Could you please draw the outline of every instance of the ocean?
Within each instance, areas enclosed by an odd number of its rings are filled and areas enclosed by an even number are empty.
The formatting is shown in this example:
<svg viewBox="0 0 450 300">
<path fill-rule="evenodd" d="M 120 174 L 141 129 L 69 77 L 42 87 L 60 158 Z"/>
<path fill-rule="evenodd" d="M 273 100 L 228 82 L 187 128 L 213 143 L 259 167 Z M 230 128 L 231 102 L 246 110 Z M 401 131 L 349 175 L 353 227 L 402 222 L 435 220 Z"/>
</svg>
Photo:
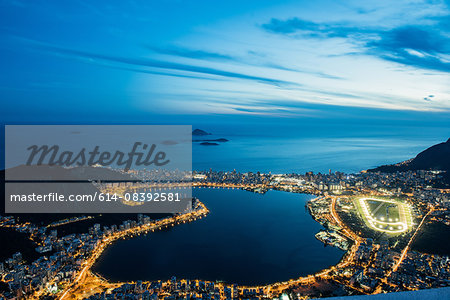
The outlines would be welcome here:
<svg viewBox="0 0 450 300">
<path fill-rule="evenodd" d="M 289 173 L 293 172 L 302 173 L 309 171 L 327 173 L 337 171 L 352 173 L 386 164 L 397 163 L 411 158 L 432 145 L 448 140 L 449 134 L 447 128 L 429 130 L 414 128 L 407 128 L 400 131 L 395 128 L 386 127 L 375 131 L 364 129 L 345 130 L 341 131 L 334 129 L 328 131 L 311 129 L 295 130 L 283 130 L 275 133 L 267 130 L 249 129 L 245 131 L 228 130 L 228 128 L 219 128 L 212 135 L 203 137 L 193 137 L 193 139 L 210 139 L 225 138 L 230 141 L 221 143 L 217 146 L 204 146 L 199 143 L 193 143 L 193 170 L 215 170 L 230 171 L 234 169 L 243 172 L 252 171 L 279 173 Z"/>
</svg>

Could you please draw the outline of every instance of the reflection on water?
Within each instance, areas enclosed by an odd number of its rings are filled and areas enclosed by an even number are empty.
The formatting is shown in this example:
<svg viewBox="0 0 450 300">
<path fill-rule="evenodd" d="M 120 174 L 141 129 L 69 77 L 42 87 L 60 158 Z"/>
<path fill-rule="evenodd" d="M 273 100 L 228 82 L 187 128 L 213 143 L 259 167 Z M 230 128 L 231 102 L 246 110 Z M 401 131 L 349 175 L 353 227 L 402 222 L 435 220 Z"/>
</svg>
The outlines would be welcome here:
<svg viewBox="0 0 450 300">
<path fill-rule="evenodd" d="M 443 141 L 435 138 L 396 138 L 383 136 L 378 137 L 362 138 L 342 137 L 338 138 L 320 137 L 316 138 L 306 137 L 278 137 L 238 136 L 226 137 L 231 141 L 212 147 L 207 147 L 196 144 L 193 145 L 193 169 L 198 170 L 207 170 L 211 169 L 220 170 L 256 171 L 278 173 L 287 173 L 296 172 L 303 173 L 309 171 L 319 172 L 338 171 L 350 173 L 355 172 L 385 164 L 396 163 L 410 158 L 432 145 Z"/>
<path fill-rule="evenodd" d="M 192 193 L 206 204 L 211 211 L 207 217 L 192 223 L 177 226 L 165 231 L 161 231 L 131 239 L 118 241 L 105 251 L 94 269 L 107 279 L 124 281 L 168 279 L 175 274 L 178 278 L 216 280 L 245 284 L 262 284 L 285 280 L 314 273 L 338 262 L 344 252 L 330 246 L 326 247 L 313 236 L 322 227 L 314 221 L 305 209 L 305 202 L 314 196 L 310 195 L 271 191 L 263 195 L 240 190 L 222 189 L 195 189 Z"/>
</svg>

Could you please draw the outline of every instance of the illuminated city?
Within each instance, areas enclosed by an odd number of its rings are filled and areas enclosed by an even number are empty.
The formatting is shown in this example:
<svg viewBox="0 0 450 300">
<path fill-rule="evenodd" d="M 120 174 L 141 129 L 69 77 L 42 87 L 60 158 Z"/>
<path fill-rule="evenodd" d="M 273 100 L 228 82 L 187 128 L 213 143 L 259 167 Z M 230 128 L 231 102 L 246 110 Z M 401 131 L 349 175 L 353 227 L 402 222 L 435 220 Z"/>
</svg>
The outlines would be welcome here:
<svg viewBox="0 0 450 300">
<path fill-rule="evenodd" d="M 0 144 L 0 300 L 175 300 L 180 299 L 249 300 L 264 299 L 283 300 L 317 299 L 388 300 L 450 300 L 450 0 L 312 0 L 122 0 L 0 0 Z"/>
<path fill-rule="evenodd" d="M 50 249 L 60 249 L 51 257 L 43 256 L 33 263 L 33 268 L 22 264 L 21 253 L 16 253 L 11 260 L 2 263 L 3 281 L 12 287 L 23 276 L 30 279 L 28 290 L 17 284 L 18 292 L 29 294 L 27 298 L 34 299 L 53 294 L 62 299 L 100 298 L 104 295 L 117 295 L 126 291 L 148 297 L 164 298 L 176 294 L 183 297 L 202 297 L 206 295 L 222 299 L 242 297 L 278 297 L 285 294 L 302 298 L 302 291 L 318 282 L 330 282 L 343 286 L 351 294 L 370 294 L 385 291 L 415 290 L 439 285 L 448 283 L 449 260 L 447 256 L 428 255 L 410 249 L 415 238 L 432 219 L 439 222 L 449 222 L 444 212 L 448 212 L 449 198 L 448 190 L 434 190 L 435 196 L 427 197 L 431 190 L 416 188 L 412 194 L 406 187 L 410 181 L 422 180 L 424 184 L 440 175 L 430 172 L 412 172 L 389 175 L 378 173 L 343 174 L 338 172 L 327 175 L 310 173 L 285 175 L 227 173 L 209 172 L 195 172 L 193 183 L 170 184 L 178 186 L 212 189 L 244 189 L 250 192 L 263 193 L 270 189 L 280 190 L 292 193 L 308 193 L 318 195 L 307 203 L 312 217 L 326 228 L 315 236 L 321 241 L 347 251 L 340 262 L 332 267 L 308 276 L 261 286 L 243 286 L 230 283 L 197 280 L 193 278 L 175 279 L 168 281 L 111 283 L 91 271 L 92 266 L 106 248 L 117 240 L 151 232 L 208 217 L 209 210 L 199 199 L 194 201 L 192 209 L 182 214 L 153 221 L 146 215 L 139 215 L 137 220 L 127 220 L 118 226 L 102 227 L 98 223 L 89 229 L 89 233 L 57 237 L 55 228 L 60 224 L 71 222 L 82 222 L 91 217 L 73 218 L 43 227 L 28 223 L 17 222 L 14 217 L 2 217 L 2 226 L 29 233 L 31 239 L 38 243 L 43 254 Z M 102 188 L 108 192 L 132 190 L 143 186 L 134 184 L 125 186 L 105 184 Z M 388 178 L 394 180 L 401 179 L 405 188 L 404 194 L 401 186 L 392 187 L 388 184 L 380 184 L 378 188 L 373 188 L 374 182 L 383 183 Z M 431 269 L 416 268 L 415 274 L 409 275 L 408 269 L 418 261 L 428 263 Z M 377 240 L 375 232 L 387 233 L 389 239 Z M 43 284 L 40 268 L 44 268 L 49 279 Z M 355 214 L 360 220 L 360 224 L 350 221 Z M 407 285 L 403 281 L 406 276 L 411 276 Z M 426 276 L 437 278 L 430 282 Z M 440 267 L 433 272 L 435 263 Z"/>
</svg>

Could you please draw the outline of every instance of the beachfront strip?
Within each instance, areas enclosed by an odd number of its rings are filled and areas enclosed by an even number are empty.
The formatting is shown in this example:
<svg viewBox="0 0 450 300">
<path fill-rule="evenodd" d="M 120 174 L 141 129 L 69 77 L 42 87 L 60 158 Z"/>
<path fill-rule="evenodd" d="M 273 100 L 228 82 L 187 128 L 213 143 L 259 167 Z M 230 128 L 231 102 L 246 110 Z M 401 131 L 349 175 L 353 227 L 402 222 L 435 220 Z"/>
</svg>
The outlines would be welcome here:
<svg viewBox="0 0 450 300">
<path fill-rule="evenodd" d="M 20 252 L 0 264 L 1 281 L 8 285 L 9 291 L 3 294 L 4 299 L 39 298 L 46 296 L 59 299 L 239 299 L 278 298 L 302 299 L 310 297 L 363 294 L 430 288 L 450 285 L 450 259 L 446 256 L 432 255 L 411 250 L 411 244 L 428 223 L 450 224 L 449 190 L 430 187 L 439 179 L 439 172 L 423 171 L 388 174 L 376 173 L 345 174 L 340 172 L 325 174 L 298 174 L 278 175 L 258 173 L 218 172 L 210 170 L 206 172 L 194 172 L 192 182 L 158 183 L 162 187 L 172 185 L 212 188 L 240 188 L 259 193 L 274 189 L 292 192 L 316 194 L 316 198 L 308 202 L 307 206 L 313 218 L 323 226 L 323 230 L 316 234 L 317 238 L 326 244 L 333 245 L 346 251 L 340 262 L 336 265 L 309 276 L 263 286 L 246 287 L 231 283 L 182 279 L 173 278 L 167 281 L 111 283 L 90 271 L 91 267 L 108 245 L 121 238 L 127 238 L 195 220 L 206 216 L 209 211 L 203 203 L 196 199 L 189 210 L 185 213 L 154 220 L 142 214 L 138 215 L 136 220 L 125 220 L 119 225 L 103 226 L 98 223 L 93 225 L 88 232 L 58 237 L 57 229 L 58 223 L 41 226 L 29 223 L 21 223 L 12 216 L 2 216 L 0 222 L 1 226 L 27 233 L 37 246 L 36 251 L 42 255 L 31 263 L 25 262 Z M 102 188 L 112 190 L 136 189 L 150 184 L 145 182 L 136 184 L 105 184 Z M 82 216 L 63 220 L 59 223 L 81 222 L 94 217 Z M 391 216 L 394 224 L 401 222 L 403 227 L 399 230 L 388 223 Z"/>
</svg>

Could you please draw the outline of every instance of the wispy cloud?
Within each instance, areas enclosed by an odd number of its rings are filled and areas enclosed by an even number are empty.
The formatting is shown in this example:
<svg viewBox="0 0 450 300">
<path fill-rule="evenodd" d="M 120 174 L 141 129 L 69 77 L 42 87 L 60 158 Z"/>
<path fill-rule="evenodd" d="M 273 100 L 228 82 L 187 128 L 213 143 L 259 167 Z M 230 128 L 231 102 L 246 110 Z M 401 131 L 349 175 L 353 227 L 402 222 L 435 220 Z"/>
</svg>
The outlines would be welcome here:
<svg viewBox="0 0 450 300">
<path fill-rule="evenodd" d="M 343 79 L 342 77 L 312 70 L 308 70 L 301 68 L 293 68 L 270 62 L 266 62 L 268 59 L 264 57 L 263 58 L 251 51 L 248 51 L 248 56 L 256 56 L 259 58 L 259 62 L 253 63 L 246 57 L 239 57 L 217 52 L 194 49 L 190 49 L 185 47 L 175 46 L 166 46 L 162 47 L 152 46 L 146 46 L 145 48 L 159 54 L 193 59 L 207 61 L 229 62 L 249 66 L 270 68 L 285 71 L 307 74 L 322 78 L 333 79 Z"/>
<path fill-rule="evenodd" d="M 407 65 L 425 69 L 438 70 L 436 71 L 450 72 L 450 61 L 443 58 L 443 55 L 450 53 L 450 38 L 441 34 L 441 31 L 436 28 L 413 26 L 407 26 L 379 32 L 379 39 L 367 43 L 368 53 L 376 55 L 384 59 Z"/>
<path fill-rule="evenodd" d="M 353 34 L 365 33 L 365 34 L 377 32 L 374 29 L 351 26 L 343 26 L 342 24 L 332 23 L 317 23 L 294 17 L 289 19 L 283 20 L 272 18 L 268 23 L 261 25 L 263 29 L 273 33 L 286 35 L 316 38 L 348 37 Z"/>
<path fill-rule="evenodd" d="M 195 59 L 200 59 L 223 60 L 234 60 L 235 58 L 229 55 L 219 53 L 215 52 L 200 50 L 195 50 L 182 47 L 174 46 L 161 47 L 153 46 L 146 46 L 146 48 L 152 51 L 160 54 L 176 56 Z"/>
<path fill-rule="evenodd" d="M 216 68 L 167 61 L 148 58 L 142 58 L 126 57 L 103 54 L 65 48 L 29 40 L 25 41 L 32 43 L 35 47 L 49 52 L 54 54 L 63 55 L 63 56 L 88 60 L 89 62 L 96 61 L 112 63 L 117 63 L 123 65 L 127 65 L 140 68 L 144 67 L 178 71 L 211 76 L 217 76 L 230 79 L 239 79 L 253 81 L 276 86 L 299 86 L 300 84 L 288 81 L 272 78 L 246 74 L 242 73 L 234 72 Z M 127 69 L 141 72 L 152 73 L 149 71 L 145 70 Z M 181 75 L 165 73 L 164 75 L 173 76 L 179 76 Z M 193 76 L 187 75 L 183 75 L 184 77 Z"/>
<path fill-rule="evenodd" d="M 144 69 L 134 68 L 121 67 L 116 65 L 106 64 L 105 66 L 111 67 L 117 69 L 127 71 L 141 73 L 155 75 L 167 76 L 171 77 L 186 78 L 190 79 L 207 80 L 222 80 L 219 78 L 215 78 L 203 76 L 197 76 L 185 74 L 174 73 L 157 71 Z"/>
<path fill-rule="evenodd" d="M 282 20 L 274 18 L 267 23 L 262 25 L 263 29 L 272 33 L 290 36 L 294 38 L 307 38 L 320 39 L 343 38 L 360 48 L 360 54 L 366 54 L 375 56 L 385 60 L 391 61 L 413 67 L 444 72 L 450 72 L 450 60 L 444 57 L 450 53 L 450 40 L 449 23 L 448 18 L 436 18 L 430 23 L 396 27 L 388 29 L 380 26 L 375 27 L 371 27 L 344 25 L 336 23 L 317 23 L 297 18 Z"/>
<path fill-rule="evenodd" d="M 324 72 L 317 71 L 311 70 L 307 70 L 303 68 L 292 68 L 273 63 L 264 63 L 263 66 L 279 70 L 307 74 L 322 78 L 340 80 L 344 79 L 343 77 L 329 74 Z"/>
</svg>

